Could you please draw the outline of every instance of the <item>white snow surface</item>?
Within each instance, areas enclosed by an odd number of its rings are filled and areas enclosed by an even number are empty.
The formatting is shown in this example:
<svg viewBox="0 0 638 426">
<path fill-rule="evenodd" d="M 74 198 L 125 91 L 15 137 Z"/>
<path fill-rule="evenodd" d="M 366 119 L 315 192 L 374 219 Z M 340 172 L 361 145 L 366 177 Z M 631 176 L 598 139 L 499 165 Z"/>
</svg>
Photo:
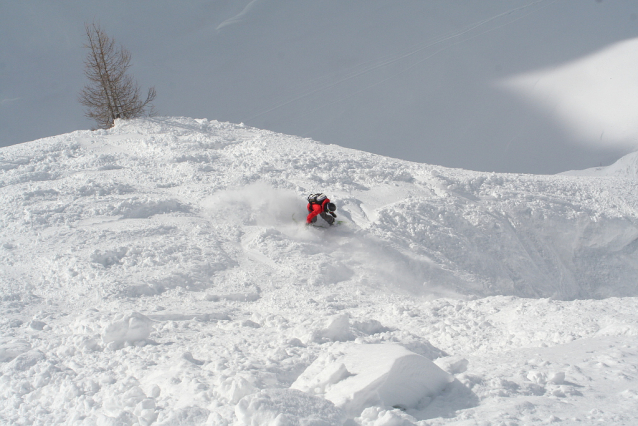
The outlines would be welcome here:
<svg viewBox="0 0 638 426">
<path fill-rule="evenodd" d="M 596 424 L 633 425 L 638 423 L 638 197 L 635 153 L 606 168 L 548 176 L 482 173 L 403 161 L 230 123 L 188 118 L 158 118 L 118 122 L 111 130 L 79 131 L 0 149 L 0 424 L 134 425 L 449 425 Z M 305 195 L 322 190 L 337 204 L 341 226 L 325 229 L 305 227 Z M 356 410 L 342 402 L 356 400 Z"/>
</svg>

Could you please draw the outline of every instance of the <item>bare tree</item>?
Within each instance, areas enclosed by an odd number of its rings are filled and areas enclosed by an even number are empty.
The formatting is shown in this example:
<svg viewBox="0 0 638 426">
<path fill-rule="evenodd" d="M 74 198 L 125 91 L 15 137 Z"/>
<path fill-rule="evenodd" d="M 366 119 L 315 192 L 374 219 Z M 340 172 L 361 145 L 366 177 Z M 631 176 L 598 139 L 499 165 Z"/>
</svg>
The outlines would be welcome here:
<svg viewBox="0 0 638 426">
<path fill-rule="evenodd" d="M 142 101 L 140 95 L 140 88 L 127 71 L 130 66 L 131 53 L 122 46 L 117 46 L 114 40 L 107 36 L 99 26 L 94 24 L 84 24 L 88 41 L 84 46 L 90 50 L 85 61 L 85 74 L 89 81 L 79 94 L 79 102 L 87 108 L 85 115 L 90 118 L 95 119 L 99 128 L 108 128 L 112 127 L 116 118 L 129 119 L 154 114 L 152 103 L 156 95 L 154 87 L 149 88 L 146 100 Z"/>
</svg>

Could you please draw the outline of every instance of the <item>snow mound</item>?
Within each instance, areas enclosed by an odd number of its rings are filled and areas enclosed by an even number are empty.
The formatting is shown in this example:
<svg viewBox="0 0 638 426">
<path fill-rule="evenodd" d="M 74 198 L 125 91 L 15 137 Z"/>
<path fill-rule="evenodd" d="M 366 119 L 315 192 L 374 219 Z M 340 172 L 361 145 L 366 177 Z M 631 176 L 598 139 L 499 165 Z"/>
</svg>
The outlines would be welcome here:
<svg viewBox="0 0 638 426">
<path fill-rule="evenodd" d="M 454 379 L 425 357 L 416 354 L 399 345 L 391 344 L 376 344 L 364 345 L 347 343 L 335 346 L 333 350 L 322 355 L 310 365 L 298 379 L 292 384 L 291 388 L 322 396 L 344 410 L 350 418 L 359 416 L 365 408 L 373 406 L 390 407 L 403 409 L 414 408 L 423 408 Z"/>
<path fill-rule="evenodd" d="M 335 342 L 343 342 L 352 341 L 359 337 L 370 336 L 391 330 L 383 325 L 377 320 L 371 319 L 365 319 L 361 321 L 351 321 L 350 316 L 346 313 L 342 313 L 314 320 L 308 324 L 302 324 L 295 328 L 295 337 L 305 344 Z"/>
<path fill-rule="evenodd" d="M 349 318 L 347 314 L 342 314 L 326 319 L 328 320 L 320 321 L 324 324 L 319 326 L 312 332 L 309 341 L 320 343 L 327 341 L 348 341 L 354 339 L 354 335 L 350 329 Z"/>
<path fill-rule="evenodd" d="M 109 324 L 105 329 L 102 337 L 104 342 L 108 344 L 111 343 L 117 347 L 121 346 L 129 342 L 129 344 L 143 341 L 148 338 L 153 329 L 152 322 L 148 317 L 136 312 L 126 314 L 120 314 L 115 317 L 114 321 Z"/>
<path fill-rule="evenodd" d="M 144 315 L 136 312 L 102 313 L 94 309 L 89 309 L 76 318 L 74 322 L 70 324 L 70 329 L 79 339 L 83 348 L 87 347 L 94 350 L 102 349 L 97 344 L 96 339 L 101 339 L 106 346 L 112 349 L 118 349 L 126 345 L 144 344 L 152 331 L 154 321 Z"/>
</svg>

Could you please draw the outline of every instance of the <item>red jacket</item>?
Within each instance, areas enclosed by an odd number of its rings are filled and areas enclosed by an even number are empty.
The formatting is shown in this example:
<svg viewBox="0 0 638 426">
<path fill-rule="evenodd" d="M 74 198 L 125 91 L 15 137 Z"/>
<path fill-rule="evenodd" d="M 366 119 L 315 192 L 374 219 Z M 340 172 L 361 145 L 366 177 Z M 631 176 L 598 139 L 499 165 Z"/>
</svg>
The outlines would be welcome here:
<svg viewBox="0 0 638 426">
<path fill-rule="evenodd" d="M 307 208 L 308 211 L 310 212 L 307 217 L 307 222 L 309 225 L 312 221 L 312 219 L 321 213 L 326 211 L 326 206 L 330 201 L 330 199 L 326 198 L 327 199 L 323 200 L 321 204 L 313 203 L 308 203 Z"/>
</svg>

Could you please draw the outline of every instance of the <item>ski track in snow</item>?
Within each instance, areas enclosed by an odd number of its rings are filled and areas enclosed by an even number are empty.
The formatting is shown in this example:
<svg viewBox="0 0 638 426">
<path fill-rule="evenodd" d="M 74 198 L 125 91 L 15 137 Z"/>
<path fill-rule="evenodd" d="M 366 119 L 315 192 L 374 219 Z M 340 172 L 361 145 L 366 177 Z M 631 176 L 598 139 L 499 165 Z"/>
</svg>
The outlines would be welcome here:
<svg viewBox="0 0 638 426">
<path fill-rule="evenodd" d="M 157 118 L 120 122 L 110 131 L 80 131 L 0 149 L 0 166 L 0 424 L 179 424 L 249 425 L 256 424 L 397 426 L 403 425 L 625 424 L 638 423 L 638 330 L 636 153 L 609 167 L 550 176 L 482 173 L 407 162 L 229 123 L 185 118 Z M 336 203 L 344 226 L 325 230 L 304 227 L 303 223 L 306 194 L 324 190 Z M 374 369 L 377 343 L 405 347 L 387 352 L 384 373 Z"/>
</svg>

